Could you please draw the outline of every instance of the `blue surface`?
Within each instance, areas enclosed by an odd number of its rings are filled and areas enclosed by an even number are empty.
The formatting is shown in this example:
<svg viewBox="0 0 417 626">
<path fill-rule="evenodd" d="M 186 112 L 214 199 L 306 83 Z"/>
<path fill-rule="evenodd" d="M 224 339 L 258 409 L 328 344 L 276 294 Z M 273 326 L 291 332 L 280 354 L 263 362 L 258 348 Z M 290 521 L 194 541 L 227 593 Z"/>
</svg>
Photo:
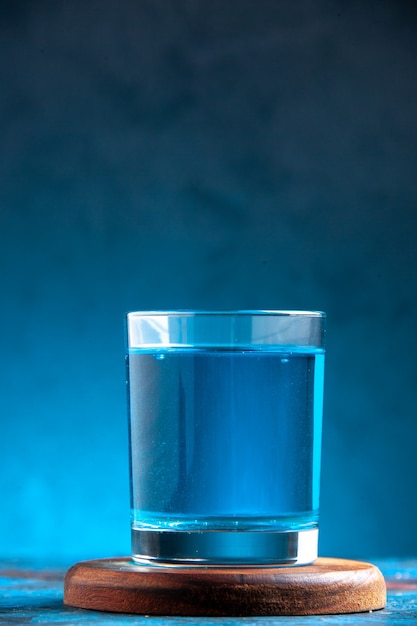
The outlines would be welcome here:
<svg viewBox="0 0 417 626">
<path fill-rule="evenodd" d="M 129 553 L 127 422 L 125 398 L 123 316 L 127 310 L 173 308 L 285 308 L 326 310 L 328 321 L 321 512 L 321 553 L 344 557 L 417 555 L 415 478 L 417 474 L 417 288 L 417 148 L 416 11 L 412 2 L 276 0 L 200 1 L 113 0 L 18 2 L 3 0 L 0 4 L 0 123 L 0 328 L 0 487 L 3 505 L 0 521 L 0 555 L 76 559 Z"/>
<path fill-rule="evenodd" d="M 294 626 L 335 625 L 355 625 L 368 624 L 375 626 L 394 624 L 415 625 L 417 621 L 417 560 L 401 561 L 394 559 L 377 563 L 386 578 L 388 593 L 388 600 L 386 609 L 369 613 L 330 616 L 239 618 L 181 618 L 136 616 L 104 613 L 75 609 L 63 606 L 63 570 L 12 563 L 2 563 L 0 567 L 0 623 L 79 624 L 123 625 L 134 624 L 152 626 L 168 626 L 202 624 L 206 626 L 235 626 L 240 623 L 249 626 L 272 626 L 276 624 L 290 624 Z"/>
</svg>

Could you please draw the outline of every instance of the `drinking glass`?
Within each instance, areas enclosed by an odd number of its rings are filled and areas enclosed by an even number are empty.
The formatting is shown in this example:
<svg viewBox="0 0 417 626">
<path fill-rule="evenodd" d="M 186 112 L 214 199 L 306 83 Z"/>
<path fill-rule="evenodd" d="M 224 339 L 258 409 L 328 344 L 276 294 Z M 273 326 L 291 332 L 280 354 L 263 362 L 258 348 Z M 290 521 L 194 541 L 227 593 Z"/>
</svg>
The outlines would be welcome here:
<svg viewBox="0 0 417 626">
<path fill-rule="evenodd" d="M 301 565 L 313 562 L 317 556 L 324 361 L 325 314 L 321 312 L 253 310 L 249 311 L 180 311 L 131 312 L 127 316 L 127 373 L 129 412 L 132 551 L 134 562 L 169 566 L 260 566 Z"/>
</svg>

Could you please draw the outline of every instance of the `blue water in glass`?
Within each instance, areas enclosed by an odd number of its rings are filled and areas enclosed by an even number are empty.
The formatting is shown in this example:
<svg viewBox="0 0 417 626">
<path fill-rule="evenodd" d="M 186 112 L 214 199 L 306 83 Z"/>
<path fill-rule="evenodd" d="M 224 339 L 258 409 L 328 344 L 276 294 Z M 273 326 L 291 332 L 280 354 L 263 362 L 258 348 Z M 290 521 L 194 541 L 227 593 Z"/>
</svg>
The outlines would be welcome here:
<svg viewBox="0 0 417 626">
<path fill-rule="evenodd" d="M 128 372 L 130 416 L 132 517 L 133 529 L 195 530 L 250 529 L 300 530 L 316 527 L 318 513 L 324 354 L 323 350 L 285 347 L 281 349 L 265 350 L 197 349 L 131 350 L 128 356 Z"/>
</svg>

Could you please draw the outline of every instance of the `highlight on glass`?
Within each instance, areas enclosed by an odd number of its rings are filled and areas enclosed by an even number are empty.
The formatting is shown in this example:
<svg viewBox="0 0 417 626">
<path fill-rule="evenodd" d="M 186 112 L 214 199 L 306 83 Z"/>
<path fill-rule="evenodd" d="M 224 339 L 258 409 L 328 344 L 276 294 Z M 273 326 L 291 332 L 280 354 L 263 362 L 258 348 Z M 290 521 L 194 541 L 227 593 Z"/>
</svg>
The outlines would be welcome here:
<svg viewBox="0 0 417 626">
<path fill-rule="evenodd" d="M 325 313 L 312 311 L 255 311 L 178 311 L 132 312 L 127 315 L 127 376 L 129 411 L 132 553 L 134 562 L 168 566 L 258 566 L 301 565 L 313 562 L 317 558 L 324 362 Z"/>
</svg>

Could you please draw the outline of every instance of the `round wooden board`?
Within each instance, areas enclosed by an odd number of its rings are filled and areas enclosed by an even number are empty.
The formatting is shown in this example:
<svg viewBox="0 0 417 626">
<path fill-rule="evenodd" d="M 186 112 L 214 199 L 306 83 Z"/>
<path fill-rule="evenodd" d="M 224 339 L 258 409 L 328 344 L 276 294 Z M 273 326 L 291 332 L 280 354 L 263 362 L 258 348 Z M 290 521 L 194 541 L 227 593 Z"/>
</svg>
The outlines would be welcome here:
<svg viewBox="0 0 417 626">
<path fill-rule="evenodd" d="M 142 566 L 135 564 L 128 558 L 113 558 L 80 562 L 71 567 L 65 578 L 64 603 L 71 606 L 102 611 L 149 615 L 192 616 L 256 616 L 334 614 L 370 611 L 383 608 L 386 602 L 386 589 L 384 579 L 378 568 L 368 563 L 334 558 L 319 558 L 312 565 L 293 567 L 259 568 L 214 568 Z"/>
</svg>

